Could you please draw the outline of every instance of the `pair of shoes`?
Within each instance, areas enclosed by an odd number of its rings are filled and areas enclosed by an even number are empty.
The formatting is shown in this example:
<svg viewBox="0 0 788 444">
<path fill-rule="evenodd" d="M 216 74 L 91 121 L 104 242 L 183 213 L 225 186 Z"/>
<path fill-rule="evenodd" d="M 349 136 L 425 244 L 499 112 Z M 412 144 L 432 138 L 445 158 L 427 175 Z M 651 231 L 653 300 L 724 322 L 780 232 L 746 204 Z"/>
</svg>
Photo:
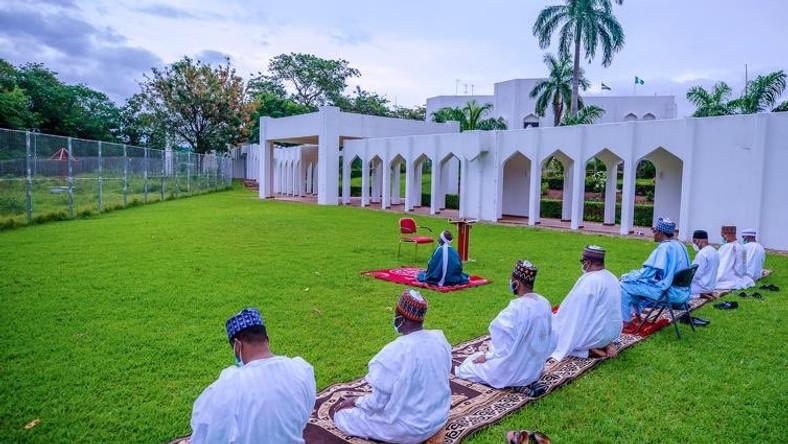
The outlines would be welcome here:
<svg viewBox="0 0 788 444">
<path fill-rule="evenodd" d="M 540 444 L 551 444 L 550 438 L 542 432 L 536 431 L 518 430 L 516 431 L 509 431 L 505 434 L 508 444 L 529 444 L 533 443 Z"/>
<path fill-rule="evenodd" d="M 766 299 L 758 292 L 755 292 L 751 294 L 747 293 L 743 291 L 739 293 L 738 292 L 738 296 L 743 298 L 750 297 L 754 298 L 755 299 L 762 300 Z"/>
<path fill-rule="evenodd" d="M 738 303 L 735 301 L 727 301 L 712 305 L 716 308 L 723 310 L 727 310 L 734 309 L 738 308 Z"/>
<path fill-rule="evenodd" d="M 780 291 L 779 287 L 776 286 L 772 284 L 767 284 L 769 285 L 762 285 L 758 288 L 761 289 L 762 289 L 770 291 L 776 291 L 774 292 Z"/>
<path fill-rule="evenodd" d="M 678 321 L 684 324 L 690 324 L 690 322 L 695 326 L 702 326 L 704 327 L 711 323 L 710 321 L 697 317 L 687 315 L 689 314 L 684 314 L 678 318 Z"/>
</svg>

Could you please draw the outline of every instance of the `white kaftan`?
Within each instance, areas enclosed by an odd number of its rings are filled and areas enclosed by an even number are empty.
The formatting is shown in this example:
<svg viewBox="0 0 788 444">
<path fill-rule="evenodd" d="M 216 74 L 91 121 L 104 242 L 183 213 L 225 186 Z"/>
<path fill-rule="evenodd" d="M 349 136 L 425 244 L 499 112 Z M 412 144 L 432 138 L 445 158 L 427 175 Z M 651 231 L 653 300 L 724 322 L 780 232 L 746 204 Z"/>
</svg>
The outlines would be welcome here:
<svg viewBox="0 0 788 444">
<path fill-rule="evenodd" d="M 543 297 L 535 293 L 529 293 L 510 301 L 507 307 L 490 323 L 489 330 L 491 338 L 489 349 L 485 354 L 486 361 L 478 364 L 473 362 L 482 352 L 471 355 L 456 369 L 455 374 L 461 378 L 485 384 L 497 388 L 529 385 L 538 379 L 546 362 L 556 345 L 556 338 L 551 327 L 552 313 L 550 303 Z"/>
<path fill-rule="evenodd" d="M 746 252 L 747 274 L 754 282 L 762 277 L 763 266 L 765 259 L 765 250 L 763 246 L 757 242 L 753 241 L 743 245 Z"/>
<path fill-rule="evenodd" d="M 693 278 L 691 286 L 691 293 L 692 297 L 698 297 L 702 294 L 713 292 L 717 287 L 717 275 L 720 262 L 720 258 L 716 249 L 710 245 L 707 245 L 697 253 L 693 261 L 693 265 L 697 264 L 698 268 Z"/>
<path fill-rule="evenodd" d="M 451 400 L 451 392 L 449 384 L 449 375 L 451 368 L 451 348 L 441 330 L 420 330 L 401 336 L 388 344 L 370 361 L 365 379 L 373 388 L 372 394 L 358 398 L 355 407 L 337 411 L 334 417 L 335 424 L 343 432 L 353 436 L 395 443 L 421 443 L 434 435 L 447 423 Z"/>
<path fill-rule="evenodd" d="M 734 290 L 748 288 L 753 286 L 754 282 L 747 274 L 747 269 L 746 252 L 743 245 L 736 241 L 728 243 L 722 245 L 718 251 L 720 262 L 718 270 L 716 288 L 722 290 Z"/>
<path fill-rule="evenodd" d="M 304 443 L 303 434 L 308 418 L 314 408 L 316 395 L 316 386 L 313 367 L 300 357 L 290 358 L 283 356 L 276 356 L 248 362 L 244 367 L 230 367 L 223 370 L 217 380 L 203 391 L 194 404 L 191 422 L 192 431 L 191 444 L 216 443 Z"/>
<path fill-rule="evenodd" d="M 553 328 L 557 336 L 557 347 L 551 356 L 559 361 L 566 356 L 588 357 L 589 348 L 603 348 L 620 336 L 622 328 L 621 303 L 621 289 L 618 279 L 607 270 L 599 270 L 585 273 L 579 278 L 553 317 Z"/>
</svg>

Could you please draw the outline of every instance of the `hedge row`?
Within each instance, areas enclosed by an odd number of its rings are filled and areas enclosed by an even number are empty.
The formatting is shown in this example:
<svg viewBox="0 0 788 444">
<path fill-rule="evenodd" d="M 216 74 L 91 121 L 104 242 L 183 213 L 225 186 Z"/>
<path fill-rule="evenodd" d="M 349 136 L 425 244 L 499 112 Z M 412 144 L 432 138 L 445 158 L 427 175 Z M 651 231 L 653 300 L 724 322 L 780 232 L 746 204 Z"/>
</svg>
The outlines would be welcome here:
<svg viewBox="0 0 788 444">
<path fill-rule="evenodd" d="M 648 195 L 654 195 L 655 186 L 653 183 L 647 184 L 636 183 L 635 188 L 635 194 L 643 196 Z M 546 183 L 548 188 L 554 190 L 562 190 L 564 181 L 562 177 L 549 177 L 543 180 L 543 183 Z M 594 186 L 594 182 L 592 178 L 586 176 L 585 183 L 586 190 L 593 190 Z M 604 185 L 602 190 L 604 193 Z"/>
<path fill-rule="evenodd" d="M 446 194 L 446 209 L 459 209 L 459 196 L 455 194 Z M 361 186 L 350 186 L 350 197 L 361 197 Z M 422 193 L 422 206 L 429 206 L 431 203 L 431 194 Z M 339 195 L 343 194 L 341 188 L 339 190 Z"/>
<path fill-rule="evenodd" d="M 556 199 L 541 199 L 540 212 L 541 217 L 560 219 L 562 215 L 562 200 Z M 590 201 L 584 202 L 584 220 L 592 222 L 604 222 L 604 202 Z M 634 225 L 639 226 L 651 226 L 653 221 L 653 205 L 636 204 L 634 208 Z M 615 223 L 620 224 L 621 205 L 617 202 L 616 207 L 616 216 Z"/>
</svg>

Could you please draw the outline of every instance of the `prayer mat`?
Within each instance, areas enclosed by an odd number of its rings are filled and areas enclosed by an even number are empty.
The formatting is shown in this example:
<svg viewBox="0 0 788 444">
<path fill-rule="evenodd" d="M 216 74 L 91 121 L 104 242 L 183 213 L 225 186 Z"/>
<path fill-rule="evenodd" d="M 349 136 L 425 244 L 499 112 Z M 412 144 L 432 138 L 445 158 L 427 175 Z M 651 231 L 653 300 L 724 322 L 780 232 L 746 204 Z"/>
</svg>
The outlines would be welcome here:
<svg viewBox="0 0 788 444">
<path fill-rule="evenodd" d="M 490 283 L 491 281 L 475 275 L 469 275 L 469 284 L 453 286 L 440 286 L 419 282 L 417 278 L 418 273 L 425 270 L 415 267 L 399 267 L 401 268 L 367 271 L 360 274 L 382 280 L 405 285 L 412 287 L 426 288 L 434 291 L 445 292 L 455 291 Z"/>
<path fill-rule="evenodd" d="M 569 356 L 559 361 L 549 358 L 538 381 L 546 387 L 545 392 L 536 397 L 529 396 L 528 386 L 497 389 L 462 379 L 450 374 L 450 385 L 452 393 L 451 403 L 444 444 L 455 444 L 480 429 L 496 422 L 532 402 L 545 396 L 564 384 L 570 383 L 603 361 L 610 358 L 581 358 Z M 336 429 L 330 415 L 343 397 L 366 395 L 371 392 L 371 388 L 362 377 L 353 381 L 331 385 L 317 394 L 316 404 L 303 433 L 307 444 L 373 444 L 377 442 L 348 436 Z M 645 325 L 637 335 L 624 332 L 614 343 L 618 352 L 637 344 L 671 323 L 666 310 L 652 327 Z M 459 365 L 469 356 L 478 351 L 486 351 L 489 345 L 489 334 L 455 345 L 452 350 L 453 368 Z M 690 311 L 709 303 L 712 299 L 693 298 L 690 302 Z M 169 444 L 189 444 L 189 437 L 174 439 Z M 714 299 L 724 296 L 731 291 L 714 291 Z M 677 319 L 683 314 L 684 310 L 673 310 Z M 772 270 L 763 270 L 763 278 L 771 274 Z"/>
</svg>

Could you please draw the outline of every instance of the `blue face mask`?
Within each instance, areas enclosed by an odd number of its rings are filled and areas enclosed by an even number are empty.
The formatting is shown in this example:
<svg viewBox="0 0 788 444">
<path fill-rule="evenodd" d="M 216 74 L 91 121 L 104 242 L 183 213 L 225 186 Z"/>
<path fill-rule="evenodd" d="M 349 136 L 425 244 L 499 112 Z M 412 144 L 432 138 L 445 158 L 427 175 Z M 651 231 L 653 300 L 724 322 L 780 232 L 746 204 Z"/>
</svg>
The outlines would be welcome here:
<svg viewBox="0 0 788 444">
<path fill-rule="evenodd" d="M 241 360 L 235 352 L 235 347 L 233 347 L 233 353 L 235 365 L 239 367 L 243 367 L 244 365 L 243 361 Z"/>
<path fill-rule="evenodd" d="M 743 244 L 747 244 L 749 241 L 748 239 L 744 238 L 742 241 Z"/>
<path fill-rule="evenodd" d="M 721 240 L 721 244 L 726 244 L 728 243 L 726 239 L 723 237 Z"/>
</svg>

